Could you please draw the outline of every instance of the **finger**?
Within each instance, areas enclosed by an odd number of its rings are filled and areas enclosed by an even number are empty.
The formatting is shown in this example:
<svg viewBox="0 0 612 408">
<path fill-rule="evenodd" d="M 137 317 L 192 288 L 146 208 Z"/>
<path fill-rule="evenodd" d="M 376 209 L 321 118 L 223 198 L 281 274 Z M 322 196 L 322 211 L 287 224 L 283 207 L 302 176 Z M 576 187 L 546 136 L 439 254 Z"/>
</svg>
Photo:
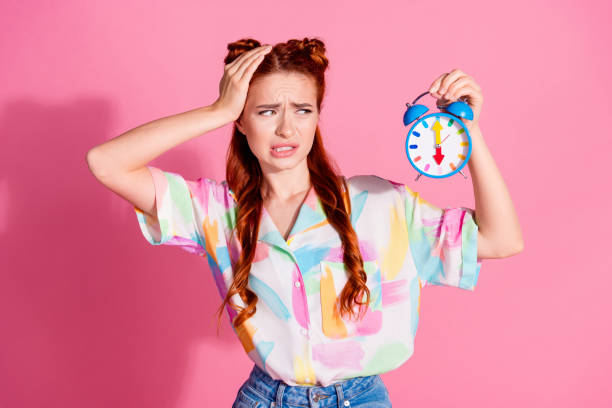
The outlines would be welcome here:
<svg viewBox="0 0 612 408">
<path fill-rule="evenodd" d="M 443 95 L 448 99 L 453 100 L 458 98 L 461 95 L 458 95 L 457 91 L 467 85 L 470 85 L 473 81 L 471 77 L 464 75 L 456 80 L 448 87 L 446 93 Z"/>
<path fill-rule="evenodd" d="M 248 51 L 242 54 L 235 60 L 236 64 L 228 69 L 227 71 L 229 75 L 237 75 L 237 72 L 241 77 L 244 67 L 261 54 L 268 51 L 272 49 L 265 46 L 261 46 Z"/>
<path fill-rule="evenodd" d="M 469 84 L 455 91 L 455 97 L 451 99 L 447 99 L 446 97 L 441 97 L 436 103 L 437 108 L 444 108 L 460 98 L 468 103 L 472 107 L 478 104 L 482 104 L 482 96 L 479 91 L 472 86 Z"/>
<path fill-rule="evenodd" d="M 241 81 L 246 79 L 247 82 L 249 82 L 254 72 L 263 60 L 266 54 L 261 54 L 251 60 L 249 65 L 245 64 L 244 69 L 236 73 L 236 77 Z"/>
<path fill-rule="evenodd" d="M 235 66 L 240 63 L 241 60 L 251 53 L 257 50 L 257 48 L 255 48 L 241 54 L 232 61 L 224 66 L 224 69 L 227 71 L 231 68 Z"/>
<path fill-rule="evenodd" d="M 235 75 L 243 66 L 248 65 L 250 61 L 251 61 L 259 55 L 263 53 L 267 53 L 272 49 L 267 46 L 262 46 L 250 50 L 242 54 L 231 63 L 227 65 L 227 71 L 229 75 Z"/>
<path fill-rule="evenodd" d="M 429 91 L 431 95 L 440 95 L 436 92 L 438 92 L 440 85 L 442 81 L 448 74 L 449 73 L 445 73 L 441 75 L 431 84 Z"/>
<path fill-rule="evenodd" d="M 481 92 L 477 89 L 471 84 L 469 84 L 459 89 L 455 90 L 456 99 L 463 97 L 467 97 L 468 99 L 469 105 L 473 106 L 478 103 L 482 103 L 483 99 Z"/>
<path fill-rule="evenodd" d="M 454 69 L 443 78 L 440 85 L 439 89 L 438 94 L 443 95 L 446 93 L 452 83 L 460 77 L 466 74 L 463 73 L 463 72 L 457 69 Z"/>
<path fill-rule="evenodd" d="M 256 55 L 255 55 L 248 61 L 246 61 L 241 68 L 236 74 L 237 76 L 240 75 L 238 79 L 242 80 L 246 77 L 248 77 L 247 81 L 249 81 L 254 72 L 263 60 L 266 54 L 270 52 L 271 49 L 266 49 Z"/>
<path fill-rule="evenodd" d="M 240 64 L 240 62 L 250 55 L 266 48 L 267 46 L 260 46 L 252 49 L 240 54 L 240 55 L 231 62 L 227 64 L 226 63 L 226 67 L 232 67 Z"/>
<path fill-rule="evenodd" d="M 436 101 L 436 106 L 439 107 L 443 107 L 450 104 L 452 101 L 443 97 L 439 97 Z"/>
</svg>

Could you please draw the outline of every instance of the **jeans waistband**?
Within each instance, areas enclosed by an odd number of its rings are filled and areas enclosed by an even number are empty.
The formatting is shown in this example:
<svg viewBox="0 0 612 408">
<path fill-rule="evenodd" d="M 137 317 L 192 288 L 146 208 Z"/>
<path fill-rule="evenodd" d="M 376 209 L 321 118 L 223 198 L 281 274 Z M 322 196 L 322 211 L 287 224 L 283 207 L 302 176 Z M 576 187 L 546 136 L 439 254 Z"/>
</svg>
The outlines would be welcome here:
<svg viewBox="0 0 612 408">
<path fill-rule="evenodd" d="M 291 386 L 280 380 L 274 379 L 267 373 L 255 364 L 245 384 L 249 386 L 252 390 L 268 400 L 276 402 L 272 406 L 279 408 L 287 404 L 296 405 L 300 405 L 308 407 L 337 407 L 342 405 L 345 399 L 349 399 L 372 387 L 376 381 L 381 381 L 378 375 L 356 377 L 338 382 L 327 386 Z"/>
</svg>

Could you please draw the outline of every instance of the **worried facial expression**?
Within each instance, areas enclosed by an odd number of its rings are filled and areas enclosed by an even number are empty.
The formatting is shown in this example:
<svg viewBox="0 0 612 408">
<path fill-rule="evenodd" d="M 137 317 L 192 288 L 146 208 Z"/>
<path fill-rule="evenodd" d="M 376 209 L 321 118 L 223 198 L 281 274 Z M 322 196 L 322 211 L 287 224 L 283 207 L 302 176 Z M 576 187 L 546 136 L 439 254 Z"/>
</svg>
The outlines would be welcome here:
<svg viewBox="0 0 612 408">
<path fill-rule="evenodd" d="M 263 76 L 250 84 L 242 116 L 236 121 L 237 128 L 246 136 L 250 149 L 257 158 L 264 172 L 281 170 L 293 168 L 305 160 L 312 146 L 319 117 L 319 113 L 316 106 L 316 87 L 314 79 L 303 74 L 297 73 L 276 73 Z M 294 147 L 290 151 L 275 151 L 274 146 L 288 144 Z"/>
</svg>

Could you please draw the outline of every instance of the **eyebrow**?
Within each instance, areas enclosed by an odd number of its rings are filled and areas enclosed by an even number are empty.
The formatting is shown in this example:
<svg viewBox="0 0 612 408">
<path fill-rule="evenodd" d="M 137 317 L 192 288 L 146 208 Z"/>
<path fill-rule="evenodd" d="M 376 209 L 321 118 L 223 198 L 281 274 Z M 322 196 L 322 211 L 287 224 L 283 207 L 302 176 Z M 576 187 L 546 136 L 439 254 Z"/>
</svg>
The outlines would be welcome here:
<svg viewBox="0 0 612 408">
<path fill-rule="evenodd" d="M 276 103 L 278 104 L 265 104 L 256 106 L 256 108 L 276 108 L 280 106 L 280 103 Z M 311 107 L 312 109 L 312 105 L 308 103 L 298 103 L 292 102 L 291 104 L 295 107 Z"/>
</svg>

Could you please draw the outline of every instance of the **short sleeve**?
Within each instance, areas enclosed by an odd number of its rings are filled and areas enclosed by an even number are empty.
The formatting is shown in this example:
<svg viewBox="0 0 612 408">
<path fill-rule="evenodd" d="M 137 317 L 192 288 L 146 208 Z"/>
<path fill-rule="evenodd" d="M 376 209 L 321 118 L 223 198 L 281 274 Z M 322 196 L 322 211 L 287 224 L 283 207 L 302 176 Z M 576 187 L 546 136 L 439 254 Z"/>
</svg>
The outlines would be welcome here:
<svg viewBox="0 0 612 408">
<path fill-rule="evenodd" d="M 195 181 L 185 179 L 179 174 L 161 170 L 152 166 L 147 166 L 152 176 L 155 190 L 156 212 L 152 217 L 135 206 L 134 208 L 142 234 L 151 245 L 170 245 L 177 246 L 188 252 L 201 256 L 205 255 L 207 247 L 207 238 L 212 241 L 218 240 L 221 235 L 223 227 L 218 216 L 217 201 L 223 201 L 223 189 L 227 190 L 226 183 L 221 184 L 211 179 L 205 178 L 200 178 Z"/>
<path fill-rule="evenodd" d="M 407 185 L 399 185 L 404 198 L 406 222 L 408 230 L 410 250 L 415 263 L 419 279 L 423 282 L 423 286 L 430 285 L 439 285 L 455 287 L 470 290 L 474 290 L 481 266 L 481 261 L 477 259 L 478 226 L 475 222 L 473 209 L 462 207 L 448 208 L 440 208 L 420 197 L 419 193 L 412 191 Z"/>
</svg>

